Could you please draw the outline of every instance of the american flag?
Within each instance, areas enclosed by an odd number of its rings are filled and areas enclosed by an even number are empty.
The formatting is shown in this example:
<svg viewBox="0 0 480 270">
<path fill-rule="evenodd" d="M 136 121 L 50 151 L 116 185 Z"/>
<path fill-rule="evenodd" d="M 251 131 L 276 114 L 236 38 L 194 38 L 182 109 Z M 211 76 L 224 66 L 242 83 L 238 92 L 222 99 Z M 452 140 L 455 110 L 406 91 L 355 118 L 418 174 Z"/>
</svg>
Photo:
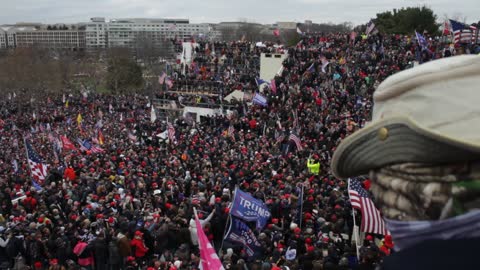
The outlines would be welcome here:
<svg viewBox="0 0 480 270">
<path fill-rule="evenodd" d="M 291 133 L 289 137 L 289 141 L 293 141 L 294 142 L 296 146 L 298 151 L 302 150 L 303 148 L 301 144 L 301 140 L 300 139 L 295 133 Z"/>
<path fill-rule="evenodd" d="M 229 133 L 227 135 L 234 141 L 235 141 L 235 137 L 234 134 L 235 130 L 233 126 L 234 125 L 230 125 L 227 132 Z"/>
<path fill-rule="evenodd" d="M 281 143 L 284 140 L 285 136 L 282 131 L 278 132 L 279 131 L 275 131 L 275 138 L 277 143 Z"/>
<path fill-rule="evenodd" d="M 367 36 L 371 34 L 369 33 L 375 34 L 379 31 L 377 30 L 374 22 L 372 21 L 370 21 L 367 25 L 367 27 L 366 32 Z"/>
<path fill-rule="evenodd" d="M 165 82 L 165 84 L 169 87 L 167 88 L 172 88 L 173 86 L 173 82 L 170 77 L 166 77 Z"/>
<path fill-rule="evenodd" d="M 197 195 L 193 195 L 191 201 L 191 203 L 195 205 L 199 205 L 201 203 L 200 198 L 200 196 L 196 194 Z"/>
<path fill-rule="evenodd" d="M 134 142 L 137 141 L 137 136 L 135 136 L 132 132 L 128 132 L 128 138 L 129 140 Z"/>
<path fill-rule="evenodd" d="M 293 125 L 292 125 L 294 129 L 298 126 L 298 120 L 297 111 L 294 111 L 293 114 Z"/>
<path fill-rule="evenodd" d="M 477 28 L 474 26 L 467 25 L 457 21 L 451 20 L 450 19 L 450 23 L 454 37 L 454 43 L 469 43 L 473 41 L 474 43 L 476 36 L 476 32 Z"/>
<path fill-rule="evenodd" d="M 165 83 L 165 78 L 166 80 L 167 74 L 165 72 L 161 72 L 163 73 L 159 76 L 159 84 L 162 85 Z"/>
<path fill-rule="evenodd" d="M 90 149 L 91 152 L 94 153 L 102 153 L 106 151 L 102 148 L 94 145 L 92 145 Z"/>
<path fill-rule="evenodd" d="M 174 142 L 175 140 L 175 129 L 173 125 L 171 125 L 173 124 L 169 122 L 167 123 L 168 129 L 167 127 L 168 133 L 168 135 L 170 142 Z"/>
<path fill-rule="evenodd" d="M 348 184 L 348 191 L 352 207 L 360 210 L 362 216 L 362 220 L 360 230 L 364 232 L 371 233 L 387 235 L 387 230 L 384 221 L 379 210 L 375 206 L 369 195 L 365 189 L 361 185 L 359 181 L 355 179 L 349 179 Z"/>
<path fill-rule="evenodd" d="M 326 73 L 326 67 L 329 65 L 329 61 L 327 60 L 325 56 L 321 56 L 320 59 L 322 64 L 321 69 L 323 73 Z"/>
<path fill-rule="evenodd" d="M 31 175 L 33 179 L 34 185 L 37 184 L 43 184 L 47 175 L 48 171 L 48 165 L 44 163 L 40 156 L 34 151 L 32 145 L 26 140 L 25 139 L 25 144 L 27 151 L 27 157 L 29 166 L 31 171 Z"/>
</svg>

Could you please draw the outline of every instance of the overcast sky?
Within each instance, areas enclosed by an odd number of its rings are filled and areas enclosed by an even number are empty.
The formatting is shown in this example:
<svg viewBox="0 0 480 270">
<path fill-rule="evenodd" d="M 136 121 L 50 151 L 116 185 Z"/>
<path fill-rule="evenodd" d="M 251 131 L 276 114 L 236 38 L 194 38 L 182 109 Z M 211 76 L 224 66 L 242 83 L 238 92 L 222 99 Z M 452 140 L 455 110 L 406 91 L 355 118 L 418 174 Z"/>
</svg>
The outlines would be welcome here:
<svg viewBox="0 0 480 270">
<path fill-rule="evenodd" d="M 365 23 L 379 12 L 401 7 L 426 5 L 433 9 L 441 20 L 446 15 L 465 18 L 471 23 L 480 20 L 480 0 L 464 0 L 460 1 L 448 0 L 294 0 L 238 0 L 234 1 L 226 0 L 59 0 L 0 0 L 0 24 L 20 22 L 64 23 L 87 22 L 92 17 L 121 18 L 146 17 L 163 18 L 188 18 L 193 23 L 204 22 L 217 23 L 223 21 L 233 21 L 244 20 L 262 23 L 273 23 L 279 21 L 291 21 L 302 22 L 307 19 L 317 22 L 332 22 L 336 23 L 350 21 L 356 24 Z"/>
</svg>

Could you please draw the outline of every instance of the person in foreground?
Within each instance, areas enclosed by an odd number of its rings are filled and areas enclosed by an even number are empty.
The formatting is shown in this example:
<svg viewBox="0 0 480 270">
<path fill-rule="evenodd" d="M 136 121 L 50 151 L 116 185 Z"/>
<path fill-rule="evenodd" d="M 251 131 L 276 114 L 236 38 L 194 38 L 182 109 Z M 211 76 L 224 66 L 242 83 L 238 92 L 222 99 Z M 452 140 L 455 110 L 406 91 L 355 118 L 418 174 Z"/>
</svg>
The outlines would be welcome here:
<svg viewBox="0 0 480 270">
<path fill-rule="evenodd" d="M 430 62 L 396 74 L 385 80 L 375 91 L 372 122 L 343 141 L 335 151 L 332 161 L 332 171 L 337 178 L 346 178 L 369 174 L 372 181 L 371 191 L 391 233 L 395 246 L 391 256 L 385 257 L 380 269 L 478 269 L 477 248 L 480 241 L 480 108 L 480 56 L 459 56 Z"/>
</svg>

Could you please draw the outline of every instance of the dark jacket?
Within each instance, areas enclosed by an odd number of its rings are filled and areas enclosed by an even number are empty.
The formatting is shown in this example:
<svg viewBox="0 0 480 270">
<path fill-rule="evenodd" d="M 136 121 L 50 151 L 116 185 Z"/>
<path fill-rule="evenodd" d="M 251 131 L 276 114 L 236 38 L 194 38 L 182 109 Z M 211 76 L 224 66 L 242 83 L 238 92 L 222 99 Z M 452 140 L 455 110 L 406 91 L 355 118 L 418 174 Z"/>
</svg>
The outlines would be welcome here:
<svg viewBox="0 0 480 270">
<path fill-rule="evenodd" d="M 407 269 L 411 270 L 420 269 L 434 269 L 439 270 L 446 269 L 478 269 L 478 245 L 480 238 L 472 238 L 474 239 L 452 240 L 432 240 L 426 241 L 412 247 L 393 254 L 385 258 L 380 270 L 394 270 Z"/>
</svg>

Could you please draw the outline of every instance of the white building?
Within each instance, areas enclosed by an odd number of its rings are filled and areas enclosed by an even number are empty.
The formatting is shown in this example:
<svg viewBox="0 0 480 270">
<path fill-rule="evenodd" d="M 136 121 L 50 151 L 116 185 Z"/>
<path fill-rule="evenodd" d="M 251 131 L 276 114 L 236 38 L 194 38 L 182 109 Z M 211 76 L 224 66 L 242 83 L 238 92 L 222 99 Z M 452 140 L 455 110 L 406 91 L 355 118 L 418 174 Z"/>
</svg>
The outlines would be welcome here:
<svg viewBox="0 0 480 270">
<path fill-rule="evenodd" d="M 105 21 L 105 18 L 91 18 L 91 22 L 87 24 L 86 25 L 86 30 L 85 28 L 86 35 L 86 47 L 89 48 L 93 49 L 98 48 L 106 48 L 107 46 L 107 25 Z"/>
<path fill-rule="evenodd" d="M 90 22 L 86 24 L 86 40 L 87 48 L 93 49 L 98 48 L 123 47 L 134 48 L 137 37 L 146 37 L 154 41 L 167 38 L 190 39 L 190 38 L 209 37 L 214 32 L 210 25 L 205 23 L 199 24 L 190 24 L 188 19 L 154 19 L 144 18 L 122 19 L 113 19 L 108 22 L 103 18 L 92 18 Z"/>
<path fill-rule="evenodd" d="M 0 26 L 0 49 L 12 48 L 16 47 L 16 28 L 11 26 Z"/>
</svg>

